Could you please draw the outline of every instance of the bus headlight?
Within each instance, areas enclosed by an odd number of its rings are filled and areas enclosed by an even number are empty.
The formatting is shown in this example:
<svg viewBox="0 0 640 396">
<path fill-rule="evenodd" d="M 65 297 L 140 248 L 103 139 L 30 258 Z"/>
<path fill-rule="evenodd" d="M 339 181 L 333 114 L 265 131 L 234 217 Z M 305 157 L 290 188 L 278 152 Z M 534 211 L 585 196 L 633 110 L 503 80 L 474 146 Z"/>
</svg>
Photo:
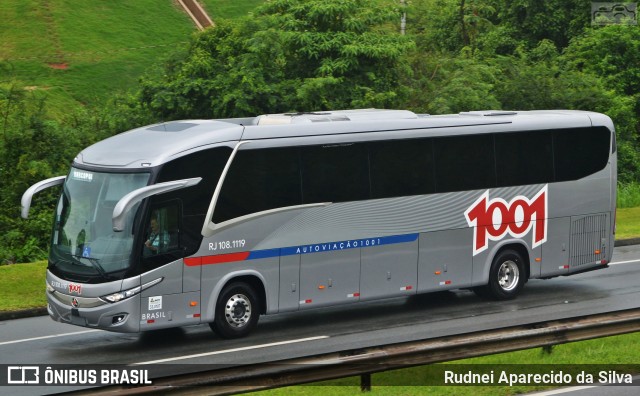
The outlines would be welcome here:
<svg viewBox="0 0 640 396">
<path fill-rule="evenodd" d="M 106 302 L 115 303 L 131 297 L 137 294 L 141 291 L 141 287 L 140 286 L 124 291 L 114 293 L 110 295 L 100 297 L 100 299 Z"/>
<path fill-rule="evenodd" d="M 139 286 L 123 291 L 100 297 L 100 299 L 106 302 L 111 303 L 115 303 L 129 298 L 137 294 L 146 289 L 159 283 L 164 279 L 161 277 L 145 284 L 141 286 Z"/>
</svg>

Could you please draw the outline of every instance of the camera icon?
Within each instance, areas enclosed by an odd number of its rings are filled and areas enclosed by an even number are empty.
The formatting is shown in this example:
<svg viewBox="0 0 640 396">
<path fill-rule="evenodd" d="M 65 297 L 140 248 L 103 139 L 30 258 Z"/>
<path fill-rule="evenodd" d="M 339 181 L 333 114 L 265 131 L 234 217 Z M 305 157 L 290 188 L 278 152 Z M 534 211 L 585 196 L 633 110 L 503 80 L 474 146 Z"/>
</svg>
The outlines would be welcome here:
<svg viewBox="0 0 640 396">
<path fill-rule="evenodd" d="M 599 26 L 616 24 L 637 25 L 637 3 L 600 2 L 591 2 L 591 11 L 592 25 L 597 25 Z"/>
</svg>

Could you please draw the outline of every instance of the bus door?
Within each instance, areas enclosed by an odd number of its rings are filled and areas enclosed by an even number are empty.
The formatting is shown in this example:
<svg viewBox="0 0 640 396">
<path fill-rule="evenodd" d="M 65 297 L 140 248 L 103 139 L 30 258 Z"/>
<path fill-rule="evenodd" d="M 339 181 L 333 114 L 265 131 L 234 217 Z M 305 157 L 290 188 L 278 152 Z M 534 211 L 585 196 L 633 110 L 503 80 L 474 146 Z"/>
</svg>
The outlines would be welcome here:
<svg viewBox="0 0 640 396">
<path fill-rule="evenodd" d="M 182 212 L 180 202 L 176 199 L 157 206 L 152 206 L 147 219 L 141 257 L 142 272 L 141 281 L 142 285 L 162 279 L 157 284 L 143 291 L 141 297 L 141 310 L 140 327 L 141 331 L 159 328 L 200 323 L 200 266 L 185 266 L 183 258 L 184 254 L 183 238 L 181 226 Z"/>
</svg>

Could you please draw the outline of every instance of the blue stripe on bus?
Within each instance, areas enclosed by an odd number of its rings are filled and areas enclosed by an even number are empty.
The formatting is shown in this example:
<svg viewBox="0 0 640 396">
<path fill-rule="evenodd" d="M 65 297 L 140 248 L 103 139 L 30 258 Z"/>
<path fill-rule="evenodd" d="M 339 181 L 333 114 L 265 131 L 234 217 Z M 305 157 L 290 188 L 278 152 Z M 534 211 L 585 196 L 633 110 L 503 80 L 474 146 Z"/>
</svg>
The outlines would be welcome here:
<svg viewBox="0 0 640 396">
<path fill-rule="evenodd" d="M 383 237 L 359 239 L 348 240 L 296 246 L 281 248 L 251 251 L 246 260 L 262 259 L 283 256 L 318 253 L 368 247 L 388 245 L 413 242 L 417 240 L 419 234 L 414 234 L 396 235 Z"/>
<path fill-rule="evenodd" d="M 276 257 L 280 256 L 280 253 L 281 249 L 277 248 L 275 249 L 262 250 L 252 251 L 250 252 L 248 258 L 247 256 L 247 260 L 259 259 L 263 259 L 267 258 Z"/>
</svg>

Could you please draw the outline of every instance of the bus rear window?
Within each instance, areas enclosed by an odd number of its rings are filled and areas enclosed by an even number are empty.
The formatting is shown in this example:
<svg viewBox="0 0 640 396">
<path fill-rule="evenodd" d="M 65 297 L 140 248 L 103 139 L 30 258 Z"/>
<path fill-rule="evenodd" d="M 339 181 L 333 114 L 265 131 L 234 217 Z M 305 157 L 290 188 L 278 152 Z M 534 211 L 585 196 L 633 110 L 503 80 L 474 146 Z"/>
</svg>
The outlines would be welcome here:
<svg viewBox="0 0 640 396">
<path fill-rule="evenodd" d="M 560 130 L 555 130 L 553 136 L 554 142 L 555 181 L 565 181 L 581 179 L 602 169 L 606 166 L 609 156 L 611 133 L 606 127 L 599 127 L 595 128 L 583 128 Z"/>
</svg>

